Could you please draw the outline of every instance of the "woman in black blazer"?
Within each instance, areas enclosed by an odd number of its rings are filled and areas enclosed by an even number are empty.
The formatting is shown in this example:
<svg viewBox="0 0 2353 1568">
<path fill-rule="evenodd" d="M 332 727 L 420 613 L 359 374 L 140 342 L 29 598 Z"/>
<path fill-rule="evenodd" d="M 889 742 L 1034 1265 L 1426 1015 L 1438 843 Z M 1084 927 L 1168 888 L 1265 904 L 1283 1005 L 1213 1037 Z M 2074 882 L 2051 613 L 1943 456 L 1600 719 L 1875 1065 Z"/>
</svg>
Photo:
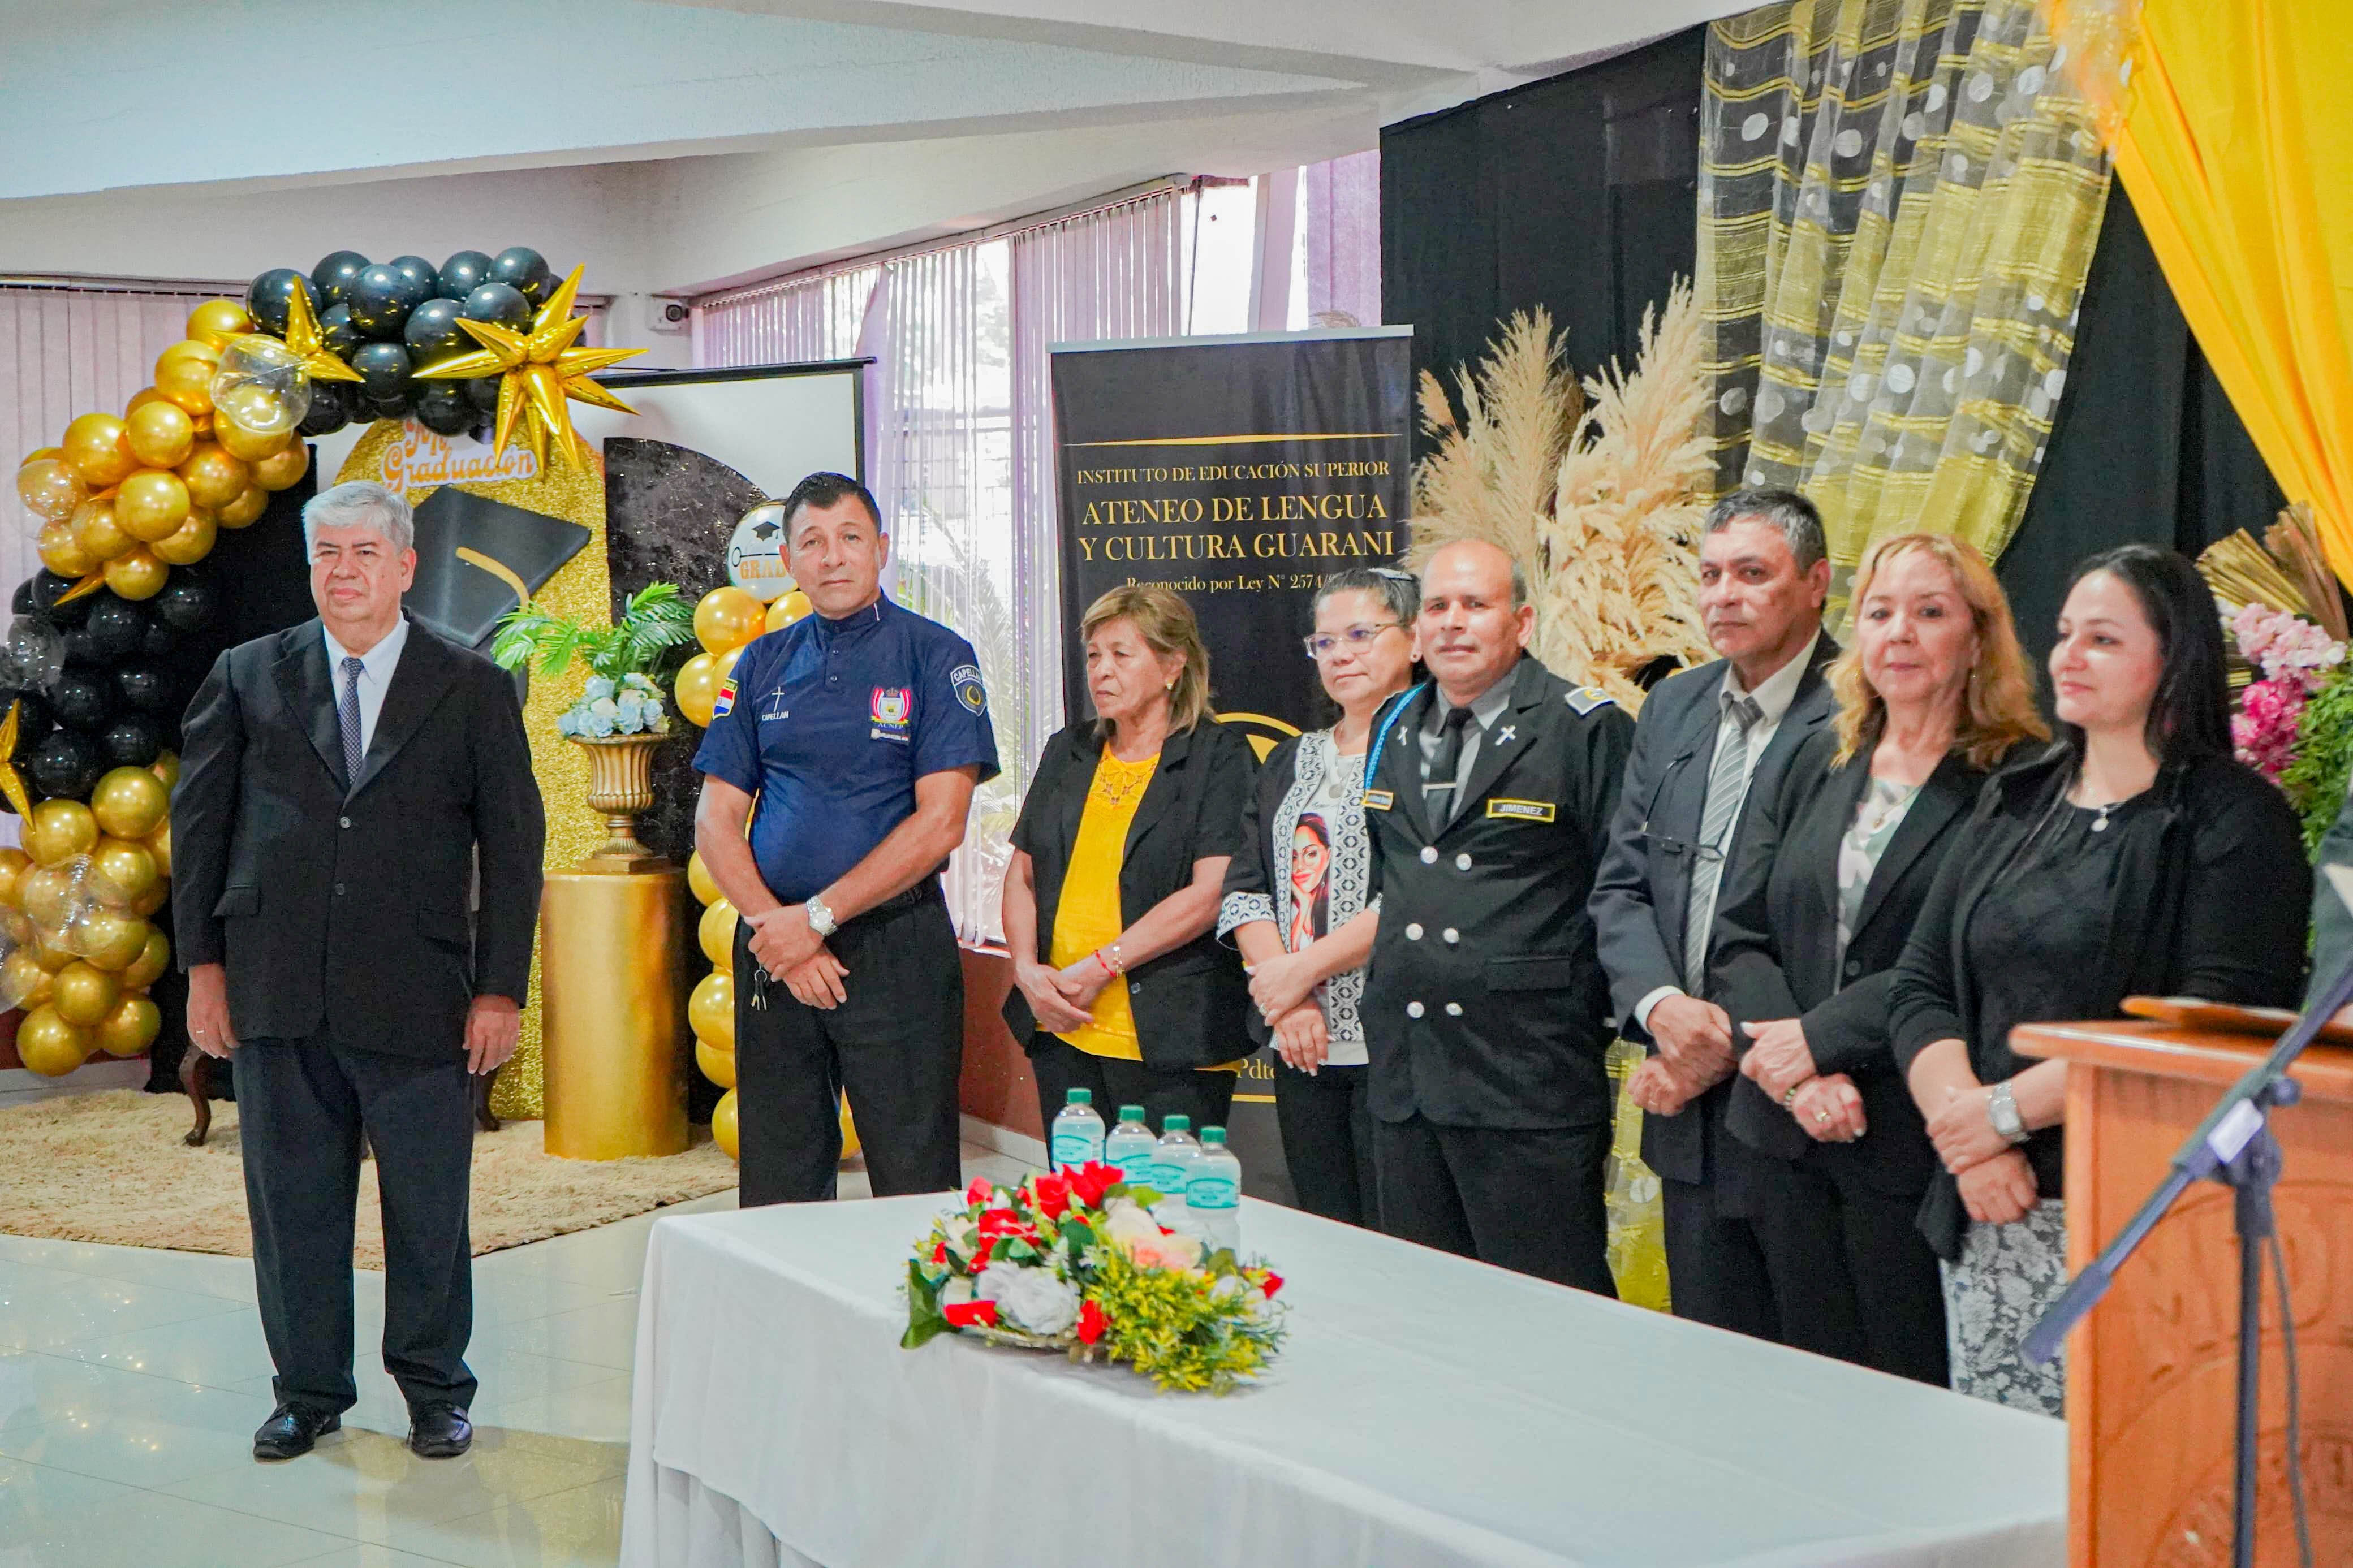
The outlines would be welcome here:
<svg viewBox="0 0 2353 1568">
<path fill-rule="evenodd" d="M 1981 554 L 1941 534 L 1891 537 L 1867 552 L 1855 575 L 1856 635 L 1830 677 L 1841 703 L 1838 720 L 1800 746 L 1774 795 L 1753 807 L 1746 868 L 1719 914 L 1712 962 L 1717 995 L 1751 1043 L 1726 1110 L 1726 1129 L 1757 1152 L 1745 1200 L 1771 1273 L 1784 1343 L 1941 1386 L 1947 1380 L 1947 1331 L 1936 1258 L 1913 1222 L 1938 1164 L 1923 1120 L 1890 1051 L 1887 1012 L 1894 969 L 1941 864 L 1958 845 L 1986 773 L 2020 741 L 2047 734 L 2033 707 L 2031 679 L 2000 589 Z"/>
<path fill-rule="evenodd" d="M 1188 1115 L 1194 1129 L 1225 1123 L 1240 1060 L 1249 1054 L 1249 993 L 1238 956 L 1213 935 L 1224 875 L 1241 841 L 1257 763 L 1246 739 L 1209 716 L 1208 657 L 1190 607 L 1166 587 L 1132 584 L 1099 597 L 1082 621 L 1089 688 L 1099 718 L 1059 731 L 1046 745 L 1014 831 L 1001 911 L 1017 982 L 1003 1008 L 1008 1026 L 1028 1049 L 1048 1127 L 1073 1088 L 1087 1088 L 1108 1125 L 1122 1104 L 1141 1104 L 1155 1130 L 1172 1111 Z"/>
</svg>

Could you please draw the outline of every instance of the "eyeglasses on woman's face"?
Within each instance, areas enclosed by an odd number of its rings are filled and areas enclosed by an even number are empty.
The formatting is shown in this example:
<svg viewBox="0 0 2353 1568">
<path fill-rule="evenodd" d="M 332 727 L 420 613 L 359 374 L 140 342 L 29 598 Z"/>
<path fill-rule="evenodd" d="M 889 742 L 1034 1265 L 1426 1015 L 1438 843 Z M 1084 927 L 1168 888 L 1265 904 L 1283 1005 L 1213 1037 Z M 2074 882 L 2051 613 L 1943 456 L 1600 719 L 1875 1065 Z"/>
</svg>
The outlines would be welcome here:
<svg viewBox="0 0 2353 1568">
<path fill-rule="evenodd" d="M 1354 654 L 1361 654 L 1368 650 L 1388 629 L 1401 629 L 1401 623 L 1356 624 L 1340 633 L 1318 633 L 1303 638 L 1308 656 L 1314 660 L 1328 660 L 1344 649 Z"/>
</svg>

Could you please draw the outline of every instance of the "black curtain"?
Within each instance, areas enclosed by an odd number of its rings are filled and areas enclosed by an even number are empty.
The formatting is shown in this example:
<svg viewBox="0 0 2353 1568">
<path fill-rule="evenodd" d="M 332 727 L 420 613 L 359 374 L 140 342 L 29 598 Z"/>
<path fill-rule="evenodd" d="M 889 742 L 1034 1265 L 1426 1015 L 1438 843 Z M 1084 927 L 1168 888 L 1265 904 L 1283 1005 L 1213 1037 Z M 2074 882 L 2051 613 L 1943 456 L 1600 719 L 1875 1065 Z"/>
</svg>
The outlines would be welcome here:
<svg viewBox="0 0 2353 1568">
<path fill-rule="evenodd" d="M 1449 381 L 1456 365 L 1475 363 L 1511 312 L 1543 305 L 1567 334 L 1569 361 L 1583 376 L 1615 358 L 1631 369 L 1643 308 L 1663 300 L 1672 282 L 1694 272 L 1699 106 L 1706 28 L 1698 26 L 1588 68 L 1385 128 L 1381 137 L 1383 321 L 1414 326 L 1413 365 Z"/>
<path fill-rule="evenodd" d="M 2077 562 L 2097 552 L 2134 541 L 2166 545 L 2190 555 L 2242 527 L 2260 536 L 2286 501 L 2192 337 L 2121 182 L 2112 182 L 2100 235 L 2088 272 L 2067 379 L 2042 466 L 2017 533 L 1996 566 L 2038 670 L 2051 646 L 2069 574 Z"/>
</svg>

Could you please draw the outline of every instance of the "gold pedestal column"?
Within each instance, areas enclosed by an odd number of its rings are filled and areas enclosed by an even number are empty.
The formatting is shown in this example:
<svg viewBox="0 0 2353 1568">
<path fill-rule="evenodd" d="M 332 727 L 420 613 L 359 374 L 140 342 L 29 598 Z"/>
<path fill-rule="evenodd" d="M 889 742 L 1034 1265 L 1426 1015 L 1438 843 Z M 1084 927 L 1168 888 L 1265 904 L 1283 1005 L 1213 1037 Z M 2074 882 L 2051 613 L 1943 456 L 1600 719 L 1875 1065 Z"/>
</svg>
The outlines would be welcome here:
<svg viewBox="0 0 2353 1568">
<path fill-rule="evenodd" d="M 551 1155 L 586 1160 L 675 1154 L 687 1149 L 686 911 L 689 903 L 683 869 L 668 867 L 623 874 L 582 870 L 547 875 L 542 910 L 544 1147 Z"/>
</svg>

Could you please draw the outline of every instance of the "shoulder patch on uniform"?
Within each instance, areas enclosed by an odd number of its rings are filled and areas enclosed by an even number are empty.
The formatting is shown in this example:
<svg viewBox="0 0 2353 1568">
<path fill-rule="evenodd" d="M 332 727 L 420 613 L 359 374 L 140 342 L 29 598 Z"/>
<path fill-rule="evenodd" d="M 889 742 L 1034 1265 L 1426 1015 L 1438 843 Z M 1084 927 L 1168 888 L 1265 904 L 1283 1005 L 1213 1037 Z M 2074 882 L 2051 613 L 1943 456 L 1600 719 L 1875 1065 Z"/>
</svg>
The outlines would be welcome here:
<svg viewBox="0 0 2353 1568">
<path fill-rule="evenodd" d="M 981 671 L 975 664 L 964 664 L 954 669 L 949 678 L 952 688 L 960 701 L 975 715 L 983 713 L 987 707 L 987 696 Z"/>
<path fill-rule="evenodd" d="M 1613 704 L 1614 699 L 1598 688 L 1585 686 L 1572 689 L 1565 694 L 1564 700 L 1572 710 L 1580 716 L 1588 714 L 1599 707 Z"/>
<path fill-rule="evenodd" d="M 714 719 L 725 716 L 731 712 L 737 695 L 736 684 L 732 677 L 722 683 L 713 704 L 712 715 Z"/>
</svg>

